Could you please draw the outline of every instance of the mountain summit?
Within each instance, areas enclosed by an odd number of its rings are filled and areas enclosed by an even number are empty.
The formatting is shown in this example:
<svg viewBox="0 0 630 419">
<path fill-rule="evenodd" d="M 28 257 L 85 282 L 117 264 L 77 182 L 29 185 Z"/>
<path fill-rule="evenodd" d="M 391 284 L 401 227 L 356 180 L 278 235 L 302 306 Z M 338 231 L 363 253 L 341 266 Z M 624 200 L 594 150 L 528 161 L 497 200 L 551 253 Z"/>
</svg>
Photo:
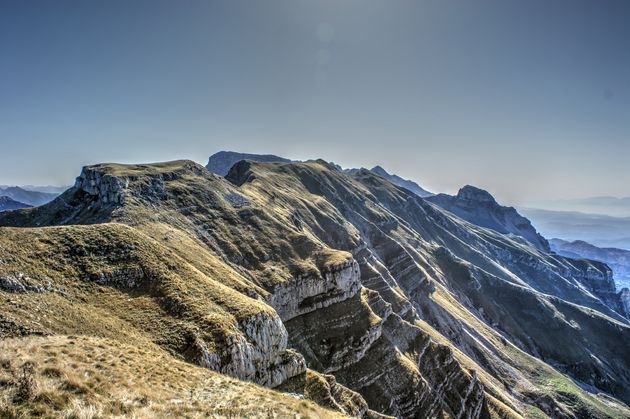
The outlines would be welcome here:
<svg viewBox="0 0 630 419">
<path fill-rule="evenodd" d="M 538 233 L 529 220 L 518 213 L 516 209 L 512 207 L 501 206 L 490 193 L 484 190 L 470 185 L 466 185 L 458 191 L 456 197 L 445 194 L 439 194 L 428 198 L 429 201 L 434 203 L 448 211 L 476 225 L 494 230 L 504 234 L 511 234 L 523 238 L 540 250 L 550 252 L 550 246 L 546 239 Z"/>
<path fill-rule="evenodd" d="M 433 196 L 434 194 L 424 189 L 412 180 L 404 179 L 397 175 L 388 173 L 387 171 L 378 165 L 369 170 L 383 177 L 393 183 L 399 186 L 407 189 L 419 196 L 424 198 L 425 197 Z"/>
<path fill-rule="evenodd" d="M 234 164 L 241 160 L 251 160 L 261 162 L 275 162 L 288 163 L 292 160 L 269 154 L 252 154 L 229 151 L 219 151 L 211 156 L 206 166 L 208 170 L 221 176 L 225 176 Z"/>
</svg>

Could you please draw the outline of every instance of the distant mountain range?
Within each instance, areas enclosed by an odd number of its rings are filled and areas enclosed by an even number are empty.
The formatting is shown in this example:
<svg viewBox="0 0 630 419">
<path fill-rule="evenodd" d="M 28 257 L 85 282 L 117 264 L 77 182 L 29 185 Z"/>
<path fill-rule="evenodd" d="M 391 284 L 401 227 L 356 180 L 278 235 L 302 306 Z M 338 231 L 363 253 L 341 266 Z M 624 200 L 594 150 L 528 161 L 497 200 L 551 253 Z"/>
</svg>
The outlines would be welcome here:
<svg viewBox="0 0 630 419">
<path fill-rule="evenodd" d="M 59 195 L 59 193 L 50 193 L 27 190 L 21 187 L 12 186 L 0 188 L 0 196 L 6 196 L 15 201 L 32 206 L 37 206 L 42 205 L 51 201 Z"/>
<path fill-rule="evenodd" d="M 571 242 L 564 240 L 555 238 L 550 240 L 551 249 L 557 253 L 563 256 L 575 258 L 583 258 L 601 261 L 607 263 L 613 271 L 615 281 L 618 283 L 618 289 L 630 286 L 630 251 L 616 248 L 600 248 L 584 241 L 578 240 Z"/>
<path fill-rule="evenodd" d="M 11 198 L 7 196 L 0 196 L 0 211 L 20 209 L 27 208 L 31 206 L 14 200 Z"/>
<path fill-rule="evenodd" d="M 528 208 L 519 208 L 520 212 L 531 220 L 541 234 L 547 237 L 558 237 L 570 241 L 581 240 L 599 247 L 612 247 L 630 250 L 630 217 L 614 217 L 605 215 L 563 211 L 556 211 Z"/>
<path fill-rule="evenodd" d="M 557 211 L 574 211 L 588 213 L 601 214 L 618 217 L 630 217 L 630 197 L 622 197 L 622 198 L 607 196 L 601 196 L 597 197 L 593 197 L 574 199 L 568 199 L 547 201 L 528 204 L 528 206 L 538 208 Z"/>
<path fill-rule="evenodd" d="M 62 193 L 66 190 L 70 188 L 70 186 L 62 186 L 44 185 L 46 186 L 38 185 L 19 185 L 20 188 L 28 191 L 39 192 L 54 194 L 58 195 Z M 0 185 L 0 189 L 5 189 L 10 187 L 13 185 Z"/>
</svg>

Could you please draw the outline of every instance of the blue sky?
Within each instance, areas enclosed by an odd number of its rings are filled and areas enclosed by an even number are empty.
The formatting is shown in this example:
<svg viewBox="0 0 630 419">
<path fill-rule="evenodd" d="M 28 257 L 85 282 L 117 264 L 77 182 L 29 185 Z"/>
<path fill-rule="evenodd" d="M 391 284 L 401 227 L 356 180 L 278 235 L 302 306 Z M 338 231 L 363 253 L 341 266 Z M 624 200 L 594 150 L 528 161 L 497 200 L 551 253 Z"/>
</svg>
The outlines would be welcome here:
<svg viewBox="0 0 630 419">
<path fill-rule="evenodd" d="M 508 203 L 598 195 L 630 195 L 630 1 L 616 0 L 332 1 L 156 1 L 58 1 L 0 0 L 0 184 L 70 184 L 82 165 L 106 161 L 145 162 L 189 158 L 204 164 L 210 154 L 221 149 L 278 154 L 299 159 L 323 157 L 347 167 L 381 165 L 434 191 L 453 192 L 466 183 L 484 187 Z"/>
</svg>

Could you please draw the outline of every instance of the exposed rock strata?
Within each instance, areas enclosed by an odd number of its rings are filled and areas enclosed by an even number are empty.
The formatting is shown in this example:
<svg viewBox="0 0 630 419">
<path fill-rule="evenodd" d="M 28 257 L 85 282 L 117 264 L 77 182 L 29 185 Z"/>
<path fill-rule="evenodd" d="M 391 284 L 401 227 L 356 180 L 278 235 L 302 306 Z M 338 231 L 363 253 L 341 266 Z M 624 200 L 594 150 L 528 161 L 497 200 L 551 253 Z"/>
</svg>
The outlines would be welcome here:
<svg viewBox="0 0 630 419">
<path fill-rule="evenodd" d="M 343 264 L 322 272 L 321 276 L 305 275 L 276 285 L 265 301 L 275 309 L 284 322 L 297 316 L 314 311 L 354 296 L 360 288 L 359 266 L 352 258 Z"/>
</svg>

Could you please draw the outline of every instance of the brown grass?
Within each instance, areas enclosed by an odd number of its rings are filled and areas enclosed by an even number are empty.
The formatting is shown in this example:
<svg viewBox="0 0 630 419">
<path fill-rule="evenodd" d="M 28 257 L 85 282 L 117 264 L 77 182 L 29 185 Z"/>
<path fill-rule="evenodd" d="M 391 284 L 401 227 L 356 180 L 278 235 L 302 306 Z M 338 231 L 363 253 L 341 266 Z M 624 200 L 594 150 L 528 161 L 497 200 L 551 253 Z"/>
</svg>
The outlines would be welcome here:
<svg viewBox="0 0 630 419">
<path fill-rule="evenodd" d="M 176 360 L 159 350 L 125 345 L 111 340 L 88 337 L 51 336 L 10 339 L 0 342 L 0 351 L 3 355 L 0 372 L 0 417 L 13 418 L 39 416 L 51 417 L 82 418 L 126 416 L 141 418 L 168 417 L 215 417 L 333 418 L 342 416 L 323 409 L 310 402 L 234 379 Z M 21 370 L 18 365 L 23 362 L 33 366 L 31 393 L 28 400 L 17 396 L 21 390 Z"/>
</svg>

